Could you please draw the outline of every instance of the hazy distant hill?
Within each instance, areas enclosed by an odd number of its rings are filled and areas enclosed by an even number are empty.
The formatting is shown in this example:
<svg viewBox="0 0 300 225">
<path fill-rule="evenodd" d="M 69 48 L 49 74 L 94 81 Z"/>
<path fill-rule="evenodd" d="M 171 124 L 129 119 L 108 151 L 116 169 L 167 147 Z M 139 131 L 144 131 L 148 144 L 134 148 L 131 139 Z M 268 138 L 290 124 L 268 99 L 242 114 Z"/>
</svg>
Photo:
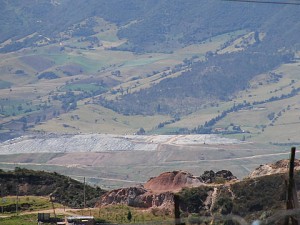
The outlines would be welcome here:
<svg viewBox="0 0 300 225">
<path fill-rule="evenodd" d="M 0 29 L 6 32 L 1 32 L 0 37 L 0 43 L 10 38 L 19 39 L 33 33 L 37 32 L 37 34 L 54 36 L 63 31 L 70 26 L 83 20 L 94 16 L 98 16 L 115 23 L 119 25 L 125 25 L 132 22 L 129 26 L 121 27 L 118 33 L 119 37 L 127 38 L 129 41 L 124 48 L 137 51 L 154 50 L 168 51 L 175 47 L 202 41 L 212 36 L 232 31 L 243 29 L 248 29 L 258 31 L 267 32 L 268 41 L 281 45 L 284 43 L 286 45 L 297 44 L 297 34 L 299 34 L 299 7 L 264 4 L 258 4 L 231 2 L 224 2 L 215 0 L 211 1 L 199 1 L 195 0 L 187 1 L 178 0 L 174 1 L 168 0 L 159 1 L 147 0 L 143 1 L 133 0 L 124 1 L 120 0 L 104 1 L 106 0 L 91 0 L 87 2 L 76 0 L 59 0 L 53 1 L 47 0 L 37 1 L 30 0 L 25 2 L 21 1 L 2 1 L 0 7 L 0 15 L 1 22 Z"/>
<path fill-rule="evenodd" d="M 59 0 L 21 1 L 0 1 L 0 90 L 1 96 L 0 100 L 1 132 L 10 137 L 16 131 L 26 132 L 31 129 L 36 131 L 76 133 L 81 132 L 134 133 L 140 129 L 154 132 L 166 126 L 170 130 L 164 130 L 160 133 L 179 132 L 187 133 L 205 123 L 215 126 L 220 120 L 221 130 L 227 128 L 233 121 L 221 121 L 231 113 L 241 110 L 261 108 L 267 111 L 263 113 L 255 112 L 257 124 L 252 122 L 239 129 L 240 135 L 244 136 L 243 130 L 259 136 L 266 126 L 275 130 L 275 119 L 281 117 L 280 125 L 291 126 L 280 110 L 297 109 L 298 103 L 294 103 L 292 97 L 297 97 L 300 89 L 300 80 L 297 74 L 300 47 L 298 39 L 300 33 L 299 6 L 271 4 L 244 3 L 231 1 L 209 0 L 173 0 L 110 0 Z M 284 109 L 278 109 L 276 105 L 278 101 L 287 99 Z M 199 113 L 195 117 L 183 118 L 194 112 Z M 265 107 L 264 103 L 271 103 L 270 109 Z M 146 119 L 132 115 L 145 115 Z M 299 120 L 293 115 L 293 123 Z M 238 133 L 231 130 L 225 133 Z"/>
<path fill-rule="evenodd" d="M 249 4 L 235 2 L 211 1 L 196 1 L 198 0 L 187 1 L 175 0 L 177 1 L 164 0 L 152 5 L 140 22 L 134 24 L 126 29 L 122 29 L 119 33 L 120 36 L 128 38 L 137 50 L 156 48 L 152 45 L 158 45 L 156 49 L 165 48 L 168 42 L 170 47 L 174 41 L 182 45 L 187 44 L 196 43 L 212 36 L 241 29 L 248 29 L 258 31 L 267 32 L 268 40 L 279 45 L 285 44 L 294 44 L 298 43 L 296 38 L 299 33 L 299 15 L 298 7 L 266 4 Z"/>
</svg>

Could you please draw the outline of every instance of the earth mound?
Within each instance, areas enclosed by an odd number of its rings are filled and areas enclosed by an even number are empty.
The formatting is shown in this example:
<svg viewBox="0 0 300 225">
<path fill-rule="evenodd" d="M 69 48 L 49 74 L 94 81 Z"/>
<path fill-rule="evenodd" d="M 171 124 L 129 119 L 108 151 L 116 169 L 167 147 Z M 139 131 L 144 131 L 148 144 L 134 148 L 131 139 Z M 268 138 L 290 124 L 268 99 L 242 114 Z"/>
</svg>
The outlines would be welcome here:
<svg viewBox="0 0 300 225">
<path fill-rule="evenodd" d="M 151 178 L 150 179 L 144 186 L 146 189 L 155 192 L 180 191 L 182 188 L 187 187 L 196 187 L 204 184 L 201 179 L 200 177 L 193 176 L 192 174 L 182 171 L 174 171 L 172 172 L 166 172 L 161 174 L 157 177 Z"/>
<path fill-rule="evenodd" d="M 174 200 L 174 194 L 179 192 L 183 190 L 183 188 L 203 188 L 207 187 L 209 190 L 213 189 L 211 185 L 215 184 L 220 183 L 220 179 L 225 183 L 228 181 L 237 180 L 236 176 L 233 176 L 231 172 L 226 170 L 222 170 L 215 173 L 214 171 L 206 171 L 200 177 L 194 176 L 188 172 L 182 171 L 165 172 L 156 177 L 150 178 L 150 180 L 143 185 L 136 187 L 123 188 L 111 191 L 102 195 L 94 207 L 99 207 L 109 205 L 125 204 L 134 207 L 144 208 L 148 208 L 157 207 L 167 209 L 171 212 L 173 208 Z M 207 200 L 212 198 L 213 191 L 209 191 L 207 195 Z M 211 200 L 207 201 L 211 203 Z"/>
</svg>

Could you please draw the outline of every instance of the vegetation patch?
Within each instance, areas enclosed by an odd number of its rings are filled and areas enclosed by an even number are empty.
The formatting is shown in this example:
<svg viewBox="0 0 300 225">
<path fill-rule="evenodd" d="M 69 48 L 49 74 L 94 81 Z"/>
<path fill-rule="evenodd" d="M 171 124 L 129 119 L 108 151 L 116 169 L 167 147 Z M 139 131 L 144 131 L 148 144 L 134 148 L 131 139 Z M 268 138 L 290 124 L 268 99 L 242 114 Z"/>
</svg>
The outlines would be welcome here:
<svg viewBox="0 0 300 225">
<path fill-rule="evenodd" d="M 37 219 L 37 215 L 36 214 L 32 214 L 30 215 L 14 216 L 6 218 L 0 218 L 0 221 L 1 225 L 14 225 L 18 224 L 23 225 L 29 225 L 36 224 Z"/>
<path fill-rule="evenodd" d="M 14 213 L 16 212 L 16 208 L 18 208 L 18 212 L 27 211 L 35 211 L 39 210 L 50 209 L 52 208 L 52 204 L 49 197 L 26 196 L 25 196 L 5 196 L 7 197 L 3 197 L 1 202 L 0 205 L 1 211 L 3 208 L 3 213 L 6 214 L 10 213 Z M 62 205 L 57 203 L 55 203 L 55 207 L 62 207 Z"/>
<path fill-rule="evenodd" d="M 49 71 L 50 72 L 44 72 L 39 75 L 38 74 L 38 79 L 46 79 L 50 80 L 51 79 L 55 79 L 59 78 L 59 76 L 53 72 Z"/>
<path fill-rule="evenodd" d="M 38 71 L 42 71 L 47 69 L 55 65 L 54 61 L 51 60 L 47 58 L 40 55 L 32 55 L 30 56 L 25 56 L 21 58 L 22 61 L 34 69 Z"/>
<path fill-rule="evenodd" d="M 116 205 L 114 206 L 110 206 L 102 207 L 98 209 L 85 210 L 81 211 L 82 214 L 87 216 L 92 215 L 97 219 L 95 220 L 100 220 L 108 222 L 114 224 L 137 224 L 146 223 L 164 222 L 171 223 L 174 219 L 173 213 L 166 209 L 154 208 L 150 210 L 143 210 L 136 208 L 131 207 L 124 205 Z"/>
<path fill-rule="evenodd" d="M 75 91 L 90 92 L 92 93 L 99 92 L 97 93 L 102 92 L 106 90 L 106 88 L 98 84 L 94 83 L 73 83 L 75 84 L 70 84 L 66 85 L 61 88 L 61 91 Z"/>
<path fill-rule="evenodd" d="M 11 82 L 0 80 L 0 89 L 3 89 L 10 88 L 12 84 Z"/>
</svg>

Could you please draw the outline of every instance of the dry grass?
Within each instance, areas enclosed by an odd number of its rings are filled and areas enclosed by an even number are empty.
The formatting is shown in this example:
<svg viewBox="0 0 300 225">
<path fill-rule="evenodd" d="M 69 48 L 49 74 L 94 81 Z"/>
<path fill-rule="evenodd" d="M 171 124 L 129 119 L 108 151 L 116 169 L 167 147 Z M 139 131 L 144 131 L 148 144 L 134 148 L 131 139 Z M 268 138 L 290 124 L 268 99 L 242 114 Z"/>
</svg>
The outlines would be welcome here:
<svg viewBox="0 0 300 225">
<path fill-rule="evenodd" d="M 78 109 L 67 114 L 62 115 L 57 119 L 53 119 L 44 124 L 39 125 L 34 128 L 36 130 L 41 130 L 49 132 L 56 132 L 77 133 L 81 132 L 86 133 L 101 133 L 124 134 L 131 134 L 136 133 L 142 126 L 146 131 L 151 130 L 153 126 L 157 126 L 161 122 L 171 119 L 167 116 L 125 116 L 117 113 L 113 111 L 100 106 L 94 105 L 81 105 Z M 78 115 L 79 120 L 72 120 L 71 116 Z M 63 124 L 69 125 L 71 127 L 64 127 Z"/>
</svg>

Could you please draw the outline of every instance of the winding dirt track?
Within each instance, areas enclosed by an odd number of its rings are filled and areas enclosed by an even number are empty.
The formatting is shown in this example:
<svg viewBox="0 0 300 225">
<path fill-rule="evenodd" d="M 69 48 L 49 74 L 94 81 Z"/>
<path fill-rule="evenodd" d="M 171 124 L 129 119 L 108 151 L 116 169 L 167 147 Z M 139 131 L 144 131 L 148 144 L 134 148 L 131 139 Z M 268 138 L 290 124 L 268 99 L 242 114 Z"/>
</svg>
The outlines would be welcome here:
<svg viewBox="0 0 300 225">
<path fill-rule="evenodd" d="M 86 211 L 94 209 L 94 208 L 77 209 L 65 208 L 56 208 L 55 211 L 56 215 L 74 216 L 80 216 L 82 215 L 82 211 Z M 47 210 L 29 211 L 20 213 L 17 215 L 29 215 L 41 213 L 48 213 L 53 214 L 53 209 L 49 209 Z M 6 218 L 14 216 L 15 215 L 10 215 L 6 216 L 0 216 L 0 218 Z"/>
</svg>

